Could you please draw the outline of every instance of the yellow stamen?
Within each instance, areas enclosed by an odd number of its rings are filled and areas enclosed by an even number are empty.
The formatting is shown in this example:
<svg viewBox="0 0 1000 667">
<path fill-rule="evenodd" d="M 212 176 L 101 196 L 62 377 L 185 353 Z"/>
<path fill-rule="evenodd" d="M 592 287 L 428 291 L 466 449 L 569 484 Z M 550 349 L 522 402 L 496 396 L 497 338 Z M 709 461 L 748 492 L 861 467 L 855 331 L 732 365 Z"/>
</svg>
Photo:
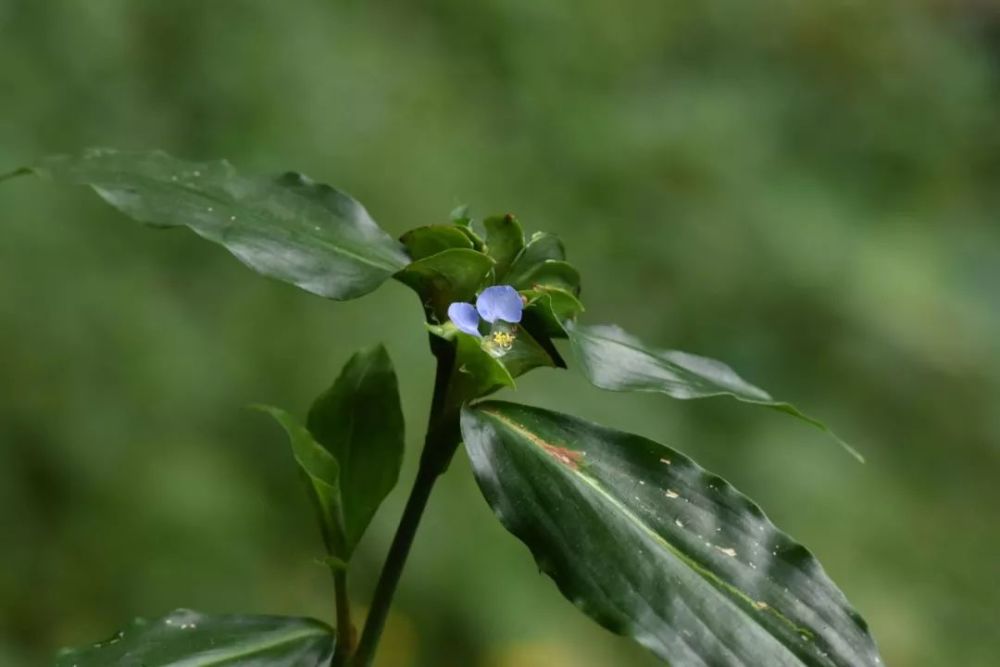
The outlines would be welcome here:
<svg viewBox="0 0 1000 667">
<path fill-rule="evenodd" d="M 505 331 L 497 331 L 492 334 L 492 339 L 495 344 L 504 349 L 509 349 L 512 347 L 515 337 L 513 334 Z"/>
</svg>

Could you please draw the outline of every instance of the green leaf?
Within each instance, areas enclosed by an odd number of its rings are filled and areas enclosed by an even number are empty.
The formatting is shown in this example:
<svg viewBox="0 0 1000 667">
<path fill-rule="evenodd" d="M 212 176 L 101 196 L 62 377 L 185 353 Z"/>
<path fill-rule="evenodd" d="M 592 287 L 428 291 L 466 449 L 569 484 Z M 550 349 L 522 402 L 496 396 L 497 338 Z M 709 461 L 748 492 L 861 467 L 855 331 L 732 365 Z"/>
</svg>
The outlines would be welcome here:
<svg viewBox="0 0 1000 667">
<path fill-rule="evenodd" d="M 563 363 L 558 353 L 554 356 L 523 328 L 519 328 L 509 349 L 500 351 L 487 337 L 482 339 L 456 331 L 447 332 L 456 340 L 456 359 L 449 386 L 448 405 L 456 408 L 464 403 L 487 395 L 504 388 L 515 386 L 514 379 L 533 369 L 541 367 L 558 367 Z"/>
<path fill-rule="evenodd" d="M 395 372 L 385 347 L 380 345 L 362 350 L 352 356 L 333 385 L 314 402 L 305 427 L 286 411 L 269 406 L 254 406 L 273 416 L 285 429 L 319 515 L 322 534 L 328 554 L 337 562 L 347 563 L 379 506 L 398 481 L 404 446 L 404 425 Z"/>
<path fill-rule="evenodd" d="M 567 338 L 565 322 L 574 318 L 585 309 L 583 305 L 576 296 L 566 290 L 558 288 L 540 286 L 533 289 L 522 292 L 528 301 L 525 307 L 525 326 L 540 334 L 553 338 Z"/>
<path fill-rule="evenodd" d="M 463 204 L 455 207 L 450 213 L 449 217 L 453 224 L 468 228 L 472 222 L 468 204 Z"/>
<path fill-rule="evenodd" d="M 398 389 L 398 383 L 392 362 L 384 346 L 378 345 L 360 351 L 351 357 L 332 386 L 315 401 L 308 415 L 307 424 L 309 432 L 339 464 L 340 490 L 347 543 L 347 554 L 337 554 L 347 561 L 381 503 L 397 483 L 404 452 L 404 421 Z"/>
<path fill-rule="evenodd" d="M 525 247 L 525 242 L 523 230 L 520 224 L 512 214 L 501 216 L 496 216 L 485 219 L 483 223 L 486 230 L 486 246 L 488 254 L 496 261 L 496 283 L 507 283 L 505 276 L 515 260 Z"/>
<path fill-rule="evenodd" d="M 406 248 L 412 260 L 419 260 L 449 249 L 458 248 L 473 249 L 473 243 L 460 227 L 445 225 L 430 225 L 411 230 L 403 235 L 400 240 Z"/>
<path fill-rule="evenodd" d="M 505 278 L 510 284 L 524 284 L 525 275 L 538 264 L 547 260 L 563 261 L 566 257 L 564 246 L 560 240 L 553 234 L 542 232 L 535 232 L 527 243 L 524 249 L 517 257 L 507 274 Z"/>
<path fill-rule="evenodd" d="M 432 314 L 438 323 L 448 322 L 447 309 L 450 304 L 457 301 L 474 301 L 476 293 L 486 281 L 494 265 L 493 260 L 482 253 L 467 249 L 457 248 L 444 251 L 416 261 L 397 273 L 395 277 L 418 293 L 426 310 Z"/>
<path fill-rule="evenodd" d="M 230 615 L 208 616 L 194 611 L 179 609 L 161 618 L 151 621 L 136 619 L 127 628 L 105 641 L 89 646 L 61 651 L 55 662 L 56 667 L 212 667 L 224 665 L 235 667 L 319 667 L 330 663 L 335 643 L 333 629 L 313 619 L 270 616 Z"/>
<path fill-rule="evenodd" d="M 541 570 L 553 578 L 563 595 L 604 627 L 635 639 L 661 658 L 677 665 L 709 665 L 855 667 L 879 665 L 878 651 L 863 619 L 855 612 L 809 551 L 772 525 L 757 506 L 721 478 L 705 470 L 679 452 L 649 440 L 553 412 L 490 400 L 462 411 L 462 434 L 480 488 L 505 527 L 530 548 Z"/>
<path fill-rule="evenodd" d="M 410 261 L 403 247 L 380 228 L 358 202 L 332 187 L 314 182 L 300 174 L 290 172 L 276 178 L 240 176 L 227 161 L 196 163 L 179 160 L 163 152 L 123 152 L 106 149 L 92 149 L 79 156 L 49 157 L 30 170 L 58 182 L 92 186 L 105 201 L 138 221 L 162 227 L 187 226 L 204 238 L 222 245 L 245 264 L 267 276 L 293 284 L 311 293 L 338 300 L 355 298 L 373 290 Z"/>
<path fill-rule="evenodd" d="M 745 381 L 728 366 L 718 361 L 679 351 L 658 349 L 646 346 L 636 338 L 615 325 L 584 326 L 570 322 L 566 327 L 574 353 L 585 375 L 591 383 L 600 388 L 615 391 L 659 392 L 681 400 L 721 396 L 730 396 L 743 402 L 765 406 L 794 416 L 824 431 L 853 456 L 863 462 L 864 458 L 852 447 L 840 439 L 821 422 L 807 415 L 790 403 L 775 400 L 765 391 Z"/>
<path fill-rule="evenodd" d="M 519 290 L 544 289 L 558 289 L 566 291 L 575 296 L 579 296 L 581 279 L 578 271 L 570 264 L 564 261 L 554 260 L 545 260 L 535 265 L 514 280 L 509 283 Z"/>
<path fill-rule="evenodd" d="M 346 563 L 350 556 L 340 486 L 340 467 L 336 458 L 314 439 L 308 429 L 301 425 L 295 417 L 280 408 L 268 406 L 252 406 L 269 414 L 284 428 L 289 438 L 295 460 L 299 467 L 318 515 L 322 537 L 328 554 L 338 560 Z"/>
<path fill-rule="evenodd" d="M 452 224 L 464 234 L 472 244 L 473 248 L 478 251 L 483 251 L 485 246 L 483 239 L 472 229 L 472 219 L 467 205 L 460 205 L 451 212 L 450 217 Z"/>
<path fill-rule="evenodd" d="M 486 337 L 485 348 L 490 353 L 505 367 L 512 377 L 516 378 L 533 369 L 543 367 L 555 367 L 559 365 L 551 356 L 524 327 L 516 327 L 513 344 L 506 350 L 497 349 L 496 345 Z"/>
<path fill-rule="evenodd" d="M 502 363 L 483 349 L 480 339 L 464 333 L 455 332 L 456 357 L 448 387 L 448 395 L 446 402 L 451 409 L 457 410 L 463 403 L 489 394 L 506 387 L 514 387 L 514 378 Z"/>
</svg>

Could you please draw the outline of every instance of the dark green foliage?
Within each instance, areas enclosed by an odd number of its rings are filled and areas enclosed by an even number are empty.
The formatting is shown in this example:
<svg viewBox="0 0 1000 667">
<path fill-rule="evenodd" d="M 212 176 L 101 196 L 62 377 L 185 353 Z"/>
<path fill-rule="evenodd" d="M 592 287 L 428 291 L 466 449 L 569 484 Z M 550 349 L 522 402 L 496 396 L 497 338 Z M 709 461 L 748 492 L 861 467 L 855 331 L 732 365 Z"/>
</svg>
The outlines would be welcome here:
<svg viewBox="0 0 1000 667">
<path fill-rule="evenodd" d="M 61 651 L 55 663 L 56 667 L 210 667 L 225 665 L 229 667 L 319 667 L 328 665 L 334 650 L 334 635 L 332 629 L 319 621 L 301 618 L 231 615 L 212 616 L 185 609 L 180 609 L 156 620 L 135 619 L 128 627 L 106 640 L 89 646 Z"/>
<path fill-rule="evenodd" d="M 493 260 L 480 252 L 463 248 L 453 248 L 417 260 L 398 273 L 396 278 L 416 291 L 425 309 L 435 322 L 443 323 L 447 321 L 447 308 L 452 302 L 474 300 L 476 292 L 486 283 L 494 265 Z"/>
<path fill-rule="evenodd" d="M 340 486 L 349 556 L 364 532 L 382 501 L 396 485 L 404 454 L 404 425 L 395 370 L 385 348 L 379 345 L 361 351 L 352 356 L 333 385 L 316 400 L 309 412 L 307 423 L 308 430 L 339 464 Z"/>
<path fill-rule="evenodd" d="M 616 325 L 586 326 L 572 324 L 568 328 L 573 349 L 585 376 L 597 387 L 614 391 L 637 391 L 662 393 L 677 399 L 692 399 L 719 396 L 730 396 L 744 402 L 766 406 L 799 418 L 828 433 L 855 458 L 863 462 L 863 457 L 852 447 L 838 438 L 821 422 L 803 413 L 790 403 L 775 400 L 765 391 L 745 381 L 726 365 L 716 360 L 675 350 L 661 350 L 649 347 Z"/>
<path fill-rule="evenodd" d="M 524 232 L 520 224 L 512 214 L 486 218 L 483 222 L 486 232 L 486 252 L 496 261 L 495 282 L 499 284 L 514 284 L 508 277 L 509 270 L 525 248 Z"/>
<path fill-rule="evenodd" d="M 185 225 L 223 245 L 255 269 L 325 296 L 347 298 L 369 292 L 391 272 L 420 296 L 440 366 L 426 446 L 434 472 L 417 476 L 423 499 L 458 445 L 458 416 L 475 473 L 488 501 L 509 530 L 525 541 L 564 594 L 605 627 L 634 638 L 662 658 L 679 664 L 804 665 L 874 666 L 879 659 L 865 624 L 807 551 L 772 526 L 748 499 L 680 454 L 653 442 L 557 414 L 502 403 L 467 404 L 500 389 L 514 387 L 514 378 L 536 368 L 566 366 L 552 340 L 567 335 L 589 381 L 604 389 L 660 392 L 683 400 L 724 394 L 777 409 L 826 427 L 743 380 L 725 364 L 685 353 L 650 349 L 616 326 L 578 326 L 580 276 L 553 235 L 535 234 L 527 244 L 520 224 L 511 214 L 485 219 L 486 239 L 482 243 L 464 211 L 451 224 L 420 227 L 403 235 L 398 249 L 355 202 L 338 191 L 290 174 L 266 185 L 239 179 L 227 162 L 186 166 L 161 153 L 138 155 L 92 150 L 81 159 L 51 158 L 37 171 L 63 181 L 90 184 L 109 202 L 138 220 L 168 226 Z M 383 500 L 397 482 L 403 454 L 403 422 L 396 376 L 384 346 L 355 353 L 331 388 L 313 403 L 305 427 L 283 409 L 265 408 L 285 429 L 317 513 L 331 568 L 337 580 L 338 620 L 352 635 L 337 654 L 340 667 L 354 649 L 345 578 L 354 550 Z M 377 620 L 361 637 L 357 667 L 370 667 L 407 547 L 395 542 L 387 561 L 390 585 L 376 590 Z M 485 319 L 491 331 L 459 332 L 448 319 L 449 305 L 461 302 Z M 507 323 L 475 299 L 489 285 L 506 298 Z M 152 652 L 161 640 L 144 629 L 133 642 Z M 419 516 L 405 515 L 400 530 L 411 540 Z"/>
<path fill-rule="evenodd" d="M 865 623 L 823 571 L 812 554 L 775 527 L 752 502 L 719 477 L 703 469 L 681 453 L 649 440 L 549 411 L 508 403 L 485 401 L 463 412 L 462 430 L 474 472 L 486 498 L 504 525 L 530 548 L 541 570 L 553 578 L 563 595 L 608 629 L 634 638 L 662 658 L 675 665 L 760 665 L 873 667 L 881 661 Z"/>
<path fill-rule="evenodd" d="M 296 458 L 318 511 L 325 544 L 334 564 L 346 565 L 379 506 L 397 482 L 404 449 L 404 426 L 398 391 L 398 383 L 387 351 L 380 345 L 360 351 L 352 356 L 333 385 L 316 400 L 309 412 L 307 426 L 303 426 L 290 414 L 278 408 L 264 407 L 286 429 Z"/>
<path fill-rule="evenodd" d="M 370 292 L 410 261 L 402 247 L 377 226 L 362 206 L 343 192 L 291 171 L 277 177 L 241 177 L 227 161 L 195 163 L 176 159 L 163 152 L 134 153 L 105 149 L 92 149 L 79 156 L 57 156 L 46 159 L 29 170 L 59 182 L 92 186 L 103 199 L 137 221 L 161 227 L 186 226 L 207 239 L 220 244 L 247 265 L 265 275 L 297 285 L 311 293 L 334 299 L 351 299 Z"/>
</svg>

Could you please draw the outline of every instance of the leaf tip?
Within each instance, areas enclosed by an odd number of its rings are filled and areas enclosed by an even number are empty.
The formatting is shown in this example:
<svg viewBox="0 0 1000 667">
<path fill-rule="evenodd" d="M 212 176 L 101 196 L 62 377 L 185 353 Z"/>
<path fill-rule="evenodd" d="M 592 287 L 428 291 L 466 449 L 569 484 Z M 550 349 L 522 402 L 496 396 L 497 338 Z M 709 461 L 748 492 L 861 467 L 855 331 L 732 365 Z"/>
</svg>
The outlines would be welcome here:
<svg viewBox="0 0 1000 667">
<path fill-rule="evenodd" d="M 827 433 L 849 454 L 858 462 L 861 464 L 867 463 L 866 459 L 861 452 L 828 429 L 826 429 Z"/>
</svg>

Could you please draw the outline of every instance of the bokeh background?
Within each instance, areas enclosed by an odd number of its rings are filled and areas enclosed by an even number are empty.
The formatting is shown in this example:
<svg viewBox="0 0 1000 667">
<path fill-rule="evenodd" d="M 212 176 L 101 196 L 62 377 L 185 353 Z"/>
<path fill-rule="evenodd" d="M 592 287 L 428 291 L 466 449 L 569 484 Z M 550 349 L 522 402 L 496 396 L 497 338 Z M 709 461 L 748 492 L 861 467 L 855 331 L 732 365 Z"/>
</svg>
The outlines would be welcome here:
<svg viewBox="0 0 1000 667">
<path fill-rule="evenodd" d="M 642 433 L 684 450 L 758 500 L 775 521 L 811 548 L 869 621 L 890 665 L 996 666 L 1000 612 L 1000 186 L 1000 10 L 988 0 L 619 2 L 506 0 L 402 2 L 131 0 L 0 0 L 0 171 L 87 146 L 160 147 L 192 160 L 226 156 L 248 172 L 297 169 L 354 193 L 390 233 L 444 220 L 455 203 L 469 203 L 476 214 L 515 211 L 528 229 L 558 232 L 583 273 L 588 322 L 616 321 L 650 342 L 725 359 L 752 381 L 826 419 L 870 458 L 859 466 L 820 433 L 776 413 L 721 399 L 684 404 L 661 397 L 601 393 L 570 372 L 540 371 L 522 380 L 516 398 Z M 89 193 L 22 178 L 0 185 L 0 665 L 46 665 L 57 648 L 105 637 L 134 615 L 156 615 L 179 607 L 332 616 L 332 599 L 309 506 L 280 430 L 242 405 L 263 401 L 303 412 L 355 348 L 385 340 L 398 367 L 409 429 L 406 481 L 390 498 L 363 542 L 353 585 L 361 613 L 387 546 L 415 463 L 433 373 L 416 299 L 395 282 L 359 302 L 332 303 L 257 276 L 219 249 L 184 231 L 156 232 L 134 225 Z M 461 454 L 431 500 L 380 656 L 379 667 L 632 667 L 658 664 L 644 650 L 589 623 L 536 569 L 527 550 L 504 532 L 482 500 Z"/>
</svg>

